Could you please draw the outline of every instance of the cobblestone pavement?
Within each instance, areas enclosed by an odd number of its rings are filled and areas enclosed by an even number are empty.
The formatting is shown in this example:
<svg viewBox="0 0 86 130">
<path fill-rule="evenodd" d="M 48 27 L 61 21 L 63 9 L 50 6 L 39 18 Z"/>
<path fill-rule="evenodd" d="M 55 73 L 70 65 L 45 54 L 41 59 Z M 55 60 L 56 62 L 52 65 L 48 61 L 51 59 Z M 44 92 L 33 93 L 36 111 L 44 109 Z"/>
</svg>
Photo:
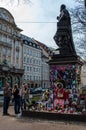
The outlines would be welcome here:
<svg viewBox="0 0 86 130">
<path fill-rule="evenodd" d="M 86 130 L 86 124 L 84 123 L 79 123 L 77 122 L 78 123 L 69 122 L 71 123 L 67 122 L 51 121 L 47 121 L 32 119 L 26 118 L 20 117 L 22 118 L 17 118 L 14 114 L 13 108 L 12 105 L 9 109 L 10 116 L 2 116 L 2 107 L 0 107 L 0 130 L 27 130 L 25 129 L 30 130 Z"/>
</svg>

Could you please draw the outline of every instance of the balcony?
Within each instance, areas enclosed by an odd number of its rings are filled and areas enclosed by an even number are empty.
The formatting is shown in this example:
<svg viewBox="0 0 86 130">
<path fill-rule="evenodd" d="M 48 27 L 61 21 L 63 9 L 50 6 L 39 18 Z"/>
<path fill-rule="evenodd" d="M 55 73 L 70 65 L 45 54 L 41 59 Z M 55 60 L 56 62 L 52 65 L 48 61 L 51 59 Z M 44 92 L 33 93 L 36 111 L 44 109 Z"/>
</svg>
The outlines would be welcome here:
<svg viewBox="0 0 86 130">
<path fill-rule="evenodd" d="M 18 74 L 23 75 L 24 71 L 24 69 L 23 68 L 19 69 L 16 68 L 11 66 L 11 67 L 7 65 L 1 64 L 0 65 L 0 69 L 1 73 L 2 71 L 6 73 L 9 72 L 14 74 Z"/>
<path fill-rule="evenodd" d="M 6 42 L 0 41 L 0 45 L 10 48 L 12 48 L 12 44 L 10 44 Z"/>
<path fill-rule="evenodd" d="M 24 69 L 23 68 L 19 69 L 14 67 L 13 68 L 12 67 L 10 71 L 15 74 L 23 74 L 24 73 Z"/>
</svg>

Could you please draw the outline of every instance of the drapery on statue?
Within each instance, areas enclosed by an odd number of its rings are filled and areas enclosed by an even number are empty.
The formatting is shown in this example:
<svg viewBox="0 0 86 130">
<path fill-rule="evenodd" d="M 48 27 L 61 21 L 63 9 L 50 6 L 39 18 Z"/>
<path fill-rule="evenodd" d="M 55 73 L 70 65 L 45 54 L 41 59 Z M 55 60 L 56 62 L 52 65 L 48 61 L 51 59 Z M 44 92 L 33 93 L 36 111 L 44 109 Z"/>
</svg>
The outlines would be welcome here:
<svg viewBox="0 0 86 130">
<path fill-rule="evenodd" d="M 70 15 L 67 9 L 66 8 L 66 7 L 63 3 L 60 8 L 60 14 L 61 15 L 57 16 L 58 23 L 57 21 L 57 29 L 56 33 L 54 37 L 54 39 L 59 48 L 60 54 L 63 55 L 67 55 L 76 54 L 76 53 L 73 41 L 71 27 L 71 22 Z"/>
</svg>

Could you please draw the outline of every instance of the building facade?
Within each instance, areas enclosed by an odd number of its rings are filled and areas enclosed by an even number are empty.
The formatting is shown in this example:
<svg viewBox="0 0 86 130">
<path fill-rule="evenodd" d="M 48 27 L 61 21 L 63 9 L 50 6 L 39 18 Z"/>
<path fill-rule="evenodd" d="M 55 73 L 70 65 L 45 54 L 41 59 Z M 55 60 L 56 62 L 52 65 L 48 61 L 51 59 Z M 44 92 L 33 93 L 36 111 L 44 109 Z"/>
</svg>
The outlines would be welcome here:
<svg viewBox="0 0 86 130">
<path fill-rule="evenodd" d="M 13 16 L 11 15 L 9 11 L 3 8 L 0 8 L 0 90 L 3 86 L 4 88 L 4 85 L 6 81 L 9 82 L 11 87 L 12 87 L 14 83 L 18 83 L 19 85 L 20 86 L 22 82 L 22 76 L 24 71 L 23 68 L 22 50 L 23 50 L 21 35 L 20 34 L 22 30 L 20 28 L 19 29 L 15 23 Z"/>
<path fill-rule="evenodd" d="M 34 42 L 31 38 L 24 35 L 21 36 L 23 40 L 23 65 L 25 72 L 24 70 L 23 82 L 28 83 L 29 87 L 34 87 L 32 88 L 39 87 L 41 86 L 41 74 L 42 76 L 41 68 L 42 62 L 41 58 L 42 50 L 41 51 L 40 46 L 35 43 Z"/>
<path fill-rule="evenodd" d="M 86 86 L 86 63 L 85 61 L 82 67 L 81 76 L 81 80 L 82 86 Z"/>
<path fill-rule="evenodd" d="M 32 40 L 38 45 L 39 45 L 42 51 L 42 55 L 41 60 L 42 60 L 42 64 L 41 67 L 42 65 L 41 70 L 41 74 L 42 72 L 41 79 L 41 84 L 43 88 L 47 88 L 50 87 L 50 77 L 49 72 L 50 74 L 49 70 L 50 72 L 50 68 L 48 63 L 51 58 L 52 54 L 52 53 L 51 49 L 44 44 L 34 39 Z"/>
</svg>

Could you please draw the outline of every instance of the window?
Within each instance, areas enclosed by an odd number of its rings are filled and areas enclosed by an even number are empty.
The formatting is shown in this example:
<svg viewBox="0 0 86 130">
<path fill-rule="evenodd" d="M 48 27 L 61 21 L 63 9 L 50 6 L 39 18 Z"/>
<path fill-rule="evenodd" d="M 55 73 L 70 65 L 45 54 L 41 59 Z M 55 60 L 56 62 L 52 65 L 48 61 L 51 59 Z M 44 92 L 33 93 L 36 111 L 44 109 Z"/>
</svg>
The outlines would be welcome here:
<svg viewBox="0 0 86 130">
<path fill-rule="evenodd" d="M 27 80 L 29 80 L 29 75 L 27 75 Z"/>
<path fill-rule="evenodd" d="M 36 76 L 36 80 L 38 80 L 38 76 Z"/>
<path fill-rule="evenodd" d="M 24 54 L 26 54 L 26 47 L 24 47 Z"/>
<path fill-rule="evenodd" d="M 20 52 L 16 51 L 16 56 L 17 60 L 19 57 L 19 53 Z"/>
<path fill-rule="evenodd" d="M 34 47 L 37 45 L 33 44 Z"/>
<path fill-rule="evenodd" d="M 11 55 L 11 51 L 12 50 L 8 49 L 7 54 L 10 58 Z"/>
<path fill-rule="evenodd" d="M 11 45 L 12 44 L 12 40 L 9 36 L 7 39 L 7 42 Z"/>
<path fill-rule="evenodd" d="M 27 67 L 27 71 L 29 71 L 29 67 Z"/>
<path fill-rule="evenodd" d="M 32 50 L 30 50 L 29 54 L 32 55 Z"/>
<path fill-rule="evenodd" d="M 26 66 L 24 66 L 24 70 L 26 71 Z"/>
<path fill-rule="evenodd" d="M 6 33 L 7 29 L 7 25 L 3 25 L 3 29 Z"/>
<path fill-rule="evenodd" d="M 31 41 L 29 44 L 32 46 L 32 45 Z"/>
<path fill-rule="evenodd" d="M 24 57 L 24 62 L 26 62 L 26 57 Z"/>
<path fill-rule="evenodd" d="M 30 62 L 32 65 L 32 58 L 30 58 Z"/>
<path fill-rule="evenodd" d="M 28 41 L 25 40 L 25 44 L 28 44 Z"/>
<path fill-rule="evenodd" d="M 40 69 L 39 67 L 39 71 L 40 73 Z"/>
<path fill-rule="evenodd" d="M 39 60 L 39 66 L 41 64 Z"/>
<path fill-rule="evenodd" d="M 36 64 L 36 60 L 34 58 L 34 64 Z"/>
<path fill-rule="evenodd" d="M 3 48 L 3 55 L 7 56 L 6 55 L 6 48 Z"/>
<path fill-rule="evenodd" d="M 30 73 L 32 71 L 32 67 L 30 67 Z"/>
<path fill-rule="evenodd" d="M 26 80 L 26 75 L 24 75 L 24 80 Z"/>
<path fill-rule="evenodd" d="M 27 63 L 29 63 L 29 56 L 27 59 Z"/>
<path fill-rule="evenodd" d="M 35 77 L 34 75 L 34 79 L 35 81 Z"/>
<path fill-rule="evenodd" d="M 30 80 L 32 80 L 32 76 L 30 74 Z"/>
<path fill-rule="evenodd" d="M 14 31 L 14 35 L 17 35 L 17 31 Z"/>
<path fill-rule="evenodd" d="M 36 72 L 38 72 L 38 68 L 36 68 Z"/>
<path fill-rule="evenodd" d="M 38 57 L 40 58 L 41 57 L 41 53 L 39 51 L 38 53 Z"/>
<path fill-rule="evenodd" d="M 3 42 L 7 42 L 7 36 L 5 35 L 3 35 L 3 40 L 2 38 Z"/>
<path fill-rule="evenodd" d="M 34 68 L 34 73 L 35 71 L 35 66 Z"/>
<path fill-rule="evenodd" d="M 27 49 L 26 52 L 27 50 L 26 54 L 28 55 L 28 47 Z"/>
<path fill-rule="evenodd" d="M 41 79 L 40 75 L 39 77 L 39 81 Z"/>
<path fill-rule="evenodd" d="M 8 32 L 11 33 L 12 33 L 12 28 L 10 27 L 8 27 Z"/>
<path fill-rule="evenodd" d="M 16 60 L 16 68 L 20 67 L 19 66 L 19 63 L 18 65 L 19 61 L 20 60 Z"/>
<path fill-rule="evenodd" d="M 19 42 L 17 41 L 15 41 L 15 47 L 19 47 Z"/>
<path fill-rule="evenodd" d="M 37 56 L 37 51 L 35 54 L 36 58 Z"/>
</svg>

